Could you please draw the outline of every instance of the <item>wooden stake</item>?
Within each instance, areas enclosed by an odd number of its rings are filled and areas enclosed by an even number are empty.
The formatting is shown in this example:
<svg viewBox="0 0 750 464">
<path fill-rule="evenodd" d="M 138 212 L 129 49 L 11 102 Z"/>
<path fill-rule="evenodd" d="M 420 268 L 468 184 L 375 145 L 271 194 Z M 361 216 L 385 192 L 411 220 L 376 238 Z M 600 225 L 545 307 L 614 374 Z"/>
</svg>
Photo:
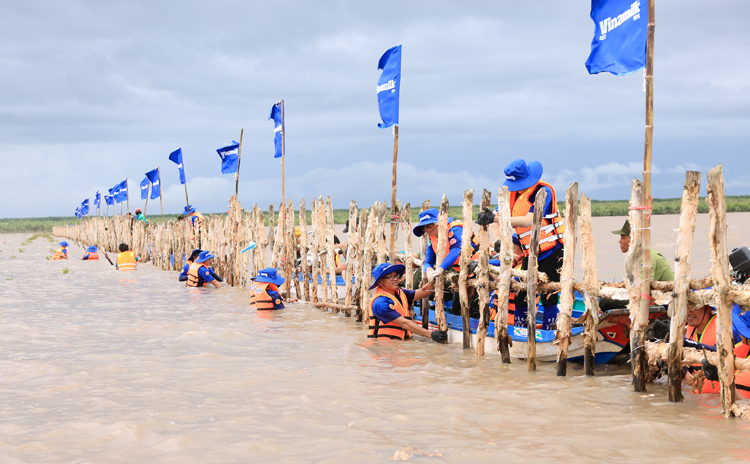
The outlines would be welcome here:
<svg viewBox="0 0 750 464">
<path fill-rule="evenodd" d="M 365 238 L 363 242 L 363 249 L 362 278 L 360 283 L 361 295 L 361 302 L 360 306 L 363 313 L 363 319 L 367 328 L 370 324 L 369 313 L 370 291 L 368 289 L 370 285 L 373 266 L 372 266 L 374 246 L 373 242 L 378 220 L 377 213 L 380 208 L 379 202 L 375 202 L 371 208 L 367 219 L 365 234 Z M 360 227 L 365 227 L 363 222 Z"/>
<path fill-rule="evenodd" d="M 529 248 L 528 266 L 527 275 L 527 303 L 528 309 L 527 332 L 527 366 L 529 371 L 536 371 L 536 311 L 537 307 L 536 298 L 536 293 L 539 245 L 541 226 L 547 194 L 545 189 L 539 189 L 536 195 Z"/>
<path fill-rule="evenodd" d="M 643 197 L 642 192 L 643 186 L 640 180 L 634 179 L 632 183 L 630 220 L 631 228 L 631 237 L 630 246 L 626 259 L 626 277 L 625 282 L 628 289 L 631 324 L 630 342 L 631 346 L 631 364 L 634 392 L 646 392 L 646 362 L 645 353 L 643 349 L 646 338 L 646 328 L 639 328 L 640 315 L 642 311 L 641 302 L 642 297 L 641 286 L 642 275 L 645 275 L 641 267 L 642 259 L 642 244 L 643 216 L 638 208 L 641 204 Z"/>
<path fill-rule="evenodd" d="M 239 175 L 240 171 L 241 153 L 242 141 L 243 137 L 244 129 L 241 129 L 241 133 L 240 138 L 238 149 L 238 159 L 236 175 L 235 196 L 238 200 L 238 191 Z"/>
<path fill-rule="evenodd" d="M 512 342 L 508 332 L 508 311 L 513 261 L 513 244 L 512 239 L 513 229 L 511 225 L 509 194 L 507 186 L 502 186 L 498 192 L 499 237 L 501 241 L 501 249 L 499 257 L 501 261 L 501 273 L 497 279 L 498 287 L 496 295 L 497 309 L 495 321 L 495 335 L 503 364 L 511 363 L 509 351 Z M 489 191 L 483 196 L 480 211 L 490 207 Z M 480 274 L 479 279 L 487 281 L 487 288 L 481 291 L 489 294 L 489 280 Z M 480 231 L 480 247 L 485 248 L 481 244 L 484 234 L 488 234 L 484 227 Z M 484 274 L 485 260 L 480 257 L 480 272 Z"/>
<path fill-rule="evenodd" d="M 559 315 L 557 325 L 558 329 L 553 343 L 558 345 L 557 376 L 566 376 L 568 350 L 571 341 L 572 321 L 572 310 L 575 299 L 573 287 L 574 283 L 573 277 L 575 258 L 576 240 L 577 242 L 576 231 L 578 219 L 578 183 L 572 183 L 566 191 L 565 228 L 565 238 L 564 255 L 562 271 L 562 289 L 560 295 Z"/>
<path fill-rule="evenodd" d="M 437 252 L 435 268 L 439 267 L 446 255 L 445 249 L 447 240 L 448 229 L 447 225 L 448 221 L 448 214 L 449 204 L 445 193 L 442 198 L 438 219 L 438 237 Z M 442 331 L 447 331 L 447 322 L 445 318 L 444 307 L 444 273 L 435 279 L 435 315 L 439 330 Z"/>
<path fill-rule="evenodd" d="M 463 222 L 462 239 L 460 261 L 460 268 L 458 284 L 459 297 L 461 309 L 463 341 L 463 349 L 470 348 L 471 344 L 470 309 L 470 303 L 468 295 L 467 281 L 468 275 L 468 266 L 472 252 L 472 242 L 471 238 L 473 235 L 472 220 L 473 206 L 473 189 L 465 191 L 463 205 Z"/>
<path fill-rule="evenodd" d="M 732 305 L 730 269 L 728 257 L 726 211 L 722 165 L 720 164 L 709 171 L 708 176 L 707 201 L 709 205 L 709 216 L 710 220 L 709 235 L 711 250 L 712 272 L 715 282 L 714 289 L 716 293 L 717 311 L 716 320 L 716 347 L 719 358 L 718 370 L 721 389 L 720 393 L 724 417 L 732 417 L 732 408 L 735 402 L 735 374 L 734 347 L 732 329 Z"/>
<path fill-rule="evenodd" d="M 378 209 L 377 218 L 378 219 L 375 239 L 377 244 L 377 263 L 380 264 L 386 262 L 385 229 L 385 219 L 387 212 L 387 203 L 383 201 Z"/>
<path fill-rule="evenodd" d="M 312 260 L 311 267 L 311 284 L 310 301 L 314 303 L 318 301 L 318 279 L 320 275 L 319 256 L 319 242 L 320 228 L 318 220 L 318 199 L 314 197 L 311 206 L 311 216 L 313 232 L 313 235 L 311 247 L 311 256 Z"/>
<path fill-rule="evenodd" d="M 425 296 L 421 301 L 422 328 L 428 329 L 429 325 L 429 296 Z M 423 261 L 425 260 L 428 243 L 428 238 L 424 233 L 421 237 L 421 257 Z M 427 285 L 428 281 L 425 270 L 427 269 L 422 265 L 421 280 L 421 286 Z M 425 200 L 422 204 L 420 212 L 422 212 L 430 208 L 430 200 Z M 412 233 L 411 229 L 408 233 Z"/>
<path fill-rule="evenodd" d="M 346 265 L 346 270 L 344 276 L 346 280 L 345 293 L 345 306 L 350 306 L 352 301 L 353 291 L 352 278 L 354 266 L 354 258 L 356 239 L 357 208 L 355 200 L 351 200 L 349 207 L 349 238 L 347 246 Z"/>
<path fill-rule="evenodd" d="M 477 331 L 477 340 L 475 348 L 475 356 L 484 356 L 485 352 L 486 335 L 489 324 L 490 311 L 489 310 L 489 255 L 490 245 L 489 228 L 480 226 L 478 238 L 479 242 L 479 265 L 476 272 L 477 278 L 479 285 L 475 285 L 475 291 L 478 292 L 480 315 Z M 482 193 L 482 197 L 480 201 L 480 212 L 485 204 L 489 209 L 491 191 L 484 189 Z M 462 240 L 469 241 L 473 231 L 472 213 L 473 211 L 473 197 L 471 201 L 468 219 L 468 224 L 472 224 L 469 235 L 462 235 Z"/>
<path fill-rule="evenodd" d="M 360 212 L 360 220 L 356 227 L 356 236 L 355 259 L 354 265 L 355 273 L 355 284 L 356 290 L 354 296 L 354 302 L 359 305 L 359 309 L 357 313 L 357 321 L 362 322 L 365 318 L 364 313 L 368 310 L 361 305 L 363 294 L 366 293 L 366 286 L 363 290 L 363 283 L 369 281 L 368 275 L 364 274 L 363 270 L 364 266 L 364 261 L 363 256 L 365 244 L 365 229 L 368 222 L 368 212 L 367 208 L 363 208 Z M 351 231 L 351 222 L 350 229 Z"/>
<path fill-rule="evenodd" d="M 127 208 L 129 214 L 129 197 L 128 182 L 127 177 L 125 178 L 126 182 L 126 196 Z"/>
<path fill-rule="evenodd" d="M 325 208 L 325 205 L 322 197 L 319 197 L 318 206 L 318 224 L 320 228 L 319 243 L 319 255 L 321 249 L 326 251 L 327 232 Z M 330 279 L 327 278 L 326 273 L 326 264 L 321 258 L 319 262 L 323 293 L 323 301 L 330 302 L 329 297 Z M 326 260 L 327 258 L 328 254 L 326 253 Z"/>
<path fill-rule="evenodd" d="M 398 223 L 397 221 L 401 219 L 401 212 L 396 203 L 397 175 L 398 143 L 399 138 L 398 125 L 393 125 L 394 142 L 392 176 L 392 191 L 391 208 L 390 231 L 390 242 L 389 257 L 391 263 L 395 263 L 396 242 L 398 231 Z"/>
<path fill-rule="evenodd" d="M 595 246 L 592 229 L 591 218 L 591 200 L 581 193 L 581 229 L 582 251 L 582 265 L 584 272 L 584 282 L 585 286 L 584 297 L 586 312 L 584 318 L 585 323 L 584 336 L 584 367 L 585 375 L 591 376 L 595 375 L 595 354 L 597 339 L 597 332 L 599 308 L 598 302 L 599 298 L 597 280 Z"/>
<path fill-rule="evenodd" d="M 273 250 L 275 243 L 275 238 L 274 223 L 275 219 L 274 210 L 274 204 L 270 204 L 268 209 L 269 211 L 269 224 L 268 241 L 268 245 L 271 251 Z"/>
<path fill-rule="evenodd" d="M 307 224 L 306 213 L 306 202 L 304 198 L 301 198 L 299 205 L 299 217 L 301 256 L 301 267 L 303 278 L 301 282 L 303 298 L 306 301 L 311 301 L 310 292 L 310 278 L 307 258 L 308 252 Z"/>
<path fill-rule="evenodd" d="M 406 269 L 405 276 L 406 276 L 405 283 L 405 287 L 408 289 L 414 289 L 413 274 L 414 259 L 412 249 L 411 215 L 411 210 L 410 203 L 406 203 L 403 209 L 402 216 L 402 220 L 405 225 L 404 256 L 404 264 Z M 412 313 L 413 311 L 413 305 L 412 307 Z"/>
<path fill-rule="evenodd" d="M 287 242 L 286 251 L 286 265 L 289 276 L 289 286 L 290 292 L 293 285 L 295 289 L 295 294 L 297 298 L 301 298 L 301 294 L 296 263 L 297 249 L 297 245 L 295 233 L 295 223 L 293 203 L 292 199 L 287 199 L 286 220 L 286 224 L 287 232 L 285 236 L 285 241 Z"/>
<path fill-rule="evenodd" d="M 280 100 L 281 122 L 282 141 L 281 148 L 282 154 L 281 158 L 282 174 L 282 202 L 286 201 L 285 200 L 285 133 L 284 110 L 284 100 Z"/>
<path fill-rule="evenodd" d="M 683 339 L 685 335 L 687 315 L 687 295 L 689 291 L 690 257 L 698 207 L 700 186 L 700 172 L 687 171 L 683 193 L 679 229 L 676 245 L 676 257 L 674 290 L 675 298 L 670 305 L 671 324 L 669 342 L 670 343 L 668 365 L 668 389 L 670 402 L 679 402 L 683 400 L 681 392 L 682 378 Z"/>
</svg>

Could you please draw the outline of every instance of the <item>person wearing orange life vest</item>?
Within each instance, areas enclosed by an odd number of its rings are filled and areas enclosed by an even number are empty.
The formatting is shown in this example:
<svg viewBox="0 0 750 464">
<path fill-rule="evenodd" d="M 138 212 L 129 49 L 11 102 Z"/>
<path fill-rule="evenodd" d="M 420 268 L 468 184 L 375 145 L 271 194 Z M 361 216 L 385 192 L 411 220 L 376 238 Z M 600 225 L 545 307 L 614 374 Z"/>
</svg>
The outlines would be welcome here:
<svg viewBox="0 0 750 464">
<path fill-rule="evenodd" d="M 369 325 L 368 338 L 382 338 L 402 340 L 410 338 L 412 333 L 431 338 L 438 343 L 447 343 L 447 331 L 429 331 L 414 322 L 409 315 L 409 306 L 416 299 L 421 299 L 429 295 L 432 290 L 432 283 L 417 290 L 409 290 L 398 288 L 405 270 L 405 266 L 401 264 L 395 264 L 381 263 L 371 272 L 375 282 L 368 288 L 375 291 L 368 310 Z"/>
<path fill-rule="evenodd" d="M 202 251 L 190 266 L 187 275 L 186 287 L 202 287 L 210 284 L 217 288 L 221 288 L 222 286 L 212 274 L 210 266 L 212 259 L 216 257 L 208 251 Z"/>
<path fill-rule="evenodd" d="M 504 170 L 506 180 L 503 185 L 507 186 L 510 192 L 511 225 L 516 231 L 525 253 L 521 269 L 528 269 L 528 249 L 530 241 L 536 195 L 541 189 L 545 189 L 547 194 L 542 222 L 538 254 L 538 270 L 545 273 L 551 282 L 559 282 L 564 251 L 563 246 L 564 227 L 558 211 L 555 190 L 551 185 L 541 180 L 543 169 L 541 163 L 534 161 L 527 163 L 522 158 L 511 162 Z M 543 306 L 544 314 L 542 330 L 551 330 L 555 329 L 558 312 L 558 293 L 543 294 L 541 300 Z M 528 309 L 526 299 L 526 292 L 519 292 L 515 297 L 515 326 L 527 326 Z M 477 223 L 487 225 L 498 221 L 498 216 L 488 209 L 478 214 Z"/>
<path fill-rule="evenodd" d="M 99 259 L 97 247 L 92 245 L 93 246 L 89 246 L 81 259 L 90 261 L 97 260 Z"/>
<path fill-rule="evenodd" d="M 63 241 L 59 243 L 60 247 L 55 253 L 53 257 L 52 256 L 52 260 L 59 260 L 68 259 L 67 252 L 68 243 L 65 241 Z"/>
<path fill-rule="evenodd" d="M 129 252 L 129 247 L 126 243 L 121 243 L 118 248 L 120 252 L 118 253 L 115 264 L 116 270 L 121 271 L 135 271 L 137 268 L 137 263 L 138 259 L 131 250 Z"/>
<path fill-rule="evenodd" d="M 523 252 L 520 241 L 516 233 L 512 233 L 513 253 L 513 260 L 512 265 L 513 269 L 520 269 L 522 264 Z M 509 293 L 508 315 L 507 324 L 510 325 L 514 325 L 515 318 L 514 292 L 511 289 Z M 498 308 L 497 293 L 495 290 L 490 293 L 490 300 L 489 304 L 490 310 L 490 320 L 494 321 L 495 320 Z M 499 282 L 500 277 L 495 274 L 490 274 L 496 282 Z"/>
<path fill-rule="evenodd" d="M 191 205 L 187 205 L 184 209 L 183 214 L 190 220 L 192 225 L 200 228 L 203 219 L 203 215 L 199 212 Z"/>
<path fill-rule="evenodd" d="M 266 268 L 259 271 L 256 277 L 252 278 L 254 285 L 251 291 L 250 305 L 253 306 L 258 310 L 274 310 L 285 309 L 281 292 L 278 287 L 284 284 L 285 280 L 282 276 L 278 275 L 277 270 L 273 268 Z"/>
</svg>

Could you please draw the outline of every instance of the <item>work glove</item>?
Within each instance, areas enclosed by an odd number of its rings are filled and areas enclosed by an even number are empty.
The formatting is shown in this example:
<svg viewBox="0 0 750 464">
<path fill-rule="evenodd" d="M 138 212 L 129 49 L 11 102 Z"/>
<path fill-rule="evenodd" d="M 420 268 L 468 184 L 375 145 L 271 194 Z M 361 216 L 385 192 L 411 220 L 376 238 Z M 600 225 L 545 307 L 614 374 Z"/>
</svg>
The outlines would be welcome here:
<svg viewBox="0 0 750 464">
<path fill-rule="evenodd" d="M 429 282 L 433 282 L 436 278 L 442 275 L 444 271 L 441 267 L 436 267 L 438 268 L 434 268 L 428 269 L 428 278 Z M 432 273 L 429 272 L 431 269 Z"/>
<path fill-rule="evenodd" d="M 653 338 L 659 339 L 659 341 L 667 341 L 670 331 L 670 320 L 656 320 L 650 330 L 650 337 Z"/>
<path fill-rule="evenodd" d="M 496 240 L 498 241 L 494 242 L 494 250 L 496 253 L 500 253 L 502 248 L 501 247 L 501 242 L 500 240 Z"/>
<path fill-rule="evenodd" d="M 447 343 L 448 337 L 447 331 L 443 331 L 437 330 L 431 332 L 431 339 L 438 343 Z"/>
<path fill-rule="evenodd" d="M 474 274 L 479 263 L 479 261 L 470 261 L 468 264 L 467 269 L 469 274 Z"/>
<path fill-rule="evenodd" d="M 476 222 L 481 226 L 487 226 L 491 224 L 495 221 L 495 214 L 489 208 L 485 207 L 482 211 L 478 213 Z"/>
<path fill-rule="evenodd" d="M 703 359 L 701 363 L 705 378 L 711 381 L 719 381 L 718 368 L 709 363 L 707 359 Z"/>
</svg>

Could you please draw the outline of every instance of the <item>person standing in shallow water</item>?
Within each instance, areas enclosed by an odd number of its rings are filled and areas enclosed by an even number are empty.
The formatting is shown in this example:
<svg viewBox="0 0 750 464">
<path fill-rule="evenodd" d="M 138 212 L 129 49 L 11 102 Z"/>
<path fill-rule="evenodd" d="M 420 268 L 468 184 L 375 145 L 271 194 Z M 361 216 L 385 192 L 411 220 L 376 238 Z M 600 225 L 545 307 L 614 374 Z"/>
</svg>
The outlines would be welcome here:
<svg viewBox="0 0 750 464">
<path fill-rule="evenodd" d="M 59 243 L 60 247 L 55 253 L 52 259 L 53 260 L 59 260 L 68 259 L 67 252 L 68 243 L 65 241 L 63 241 Z"/>
<path fill-rule="evenodd" d="M 674 273 L 666 258 L 660 253 L 651 248 L 650 250 L 651 260 L 651 281 L 674 281 Z M 631 240 L 631 228 L 629 220 L 626 220 L 621 229 L 612 231 L 612 234 L 619 235 L 620 237 L 619 243 L 622 253 L 627 253 L 629 249 Z"/>
<path fill-rule="evenodd" d="M 276 269 L 272 268 L 266 268 L 259 271 L 257 276 L 251 279 L 255 283 L 251 292 L 250 305 L 256 308 L 256 310 L 277 310 L 285 308 L 281 292 L 278 287 L 284 284 L 285 280 L 282 276 L 279 276 Z"/>
<path fill-rule="evenodd" d="M 133 271 L 137 270 L 137 263 L 138 259 L 131 250 L 129 252 L 129 246 L 122 242 L 119 246 L 119 252 L 117 256 L 115 264 L 116 270 L 121 271 Z"/>
</svg>

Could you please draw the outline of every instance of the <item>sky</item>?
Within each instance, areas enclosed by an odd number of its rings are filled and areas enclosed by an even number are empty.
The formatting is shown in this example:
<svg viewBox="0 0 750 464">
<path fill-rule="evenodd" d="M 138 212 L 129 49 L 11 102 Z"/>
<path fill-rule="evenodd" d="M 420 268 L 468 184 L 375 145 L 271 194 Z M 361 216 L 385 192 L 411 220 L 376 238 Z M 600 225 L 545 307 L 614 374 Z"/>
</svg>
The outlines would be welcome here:
<svg viewBox="0 0 750 464">
<path fill-rule="evenodd" d="M 594 199 L 627 199 L 632 179 L 642 172 L 645 114 L 642 71 L 623 77 L 587 74 L 585 66 L 594 32 L 589 2 L 549 0 L 531 2 L 363 1 L 106 1 L 0 1 L 0 218 L 70 216 L 82 201 L 128 177 L 131 209 L 144 206 L 137 189 L 146 172 L 160 165 L 164 213 L 178 213 L 185 207 L 185 191 L 168 153 L 182 146 L 190 202 L 203 212 L 225 211 L 235 186 L 234 175 L 222 176 L 217 148 L 243 135 L 239 198 L 246 209 L 257 203 L 264 208 L 281 200 L 281 164 L 273 156 L 273 123 L 267 119 L 273 104 L 284 98 L 286 135 L 285 195 L 295 201 L 331 195 L 335 207 L 346 208 L 351 199 L 366 207 L 378 200 L 390 200 L 393 144 L 392 129 L 379 129 L 376 93 L 378 59 L 391 46 L 403 44 L 398 163 L 398 199 L 418 205 L 427 198 L 436 204 L 445 193 L 453 205 L 461 202 L 464 190 L 474 188 L 477 202 L 484 187 L 496 194 L 504 179 L 503 168 L 515 158 L 542 162 L 544 180 L 554 185 L 561 199 L 570 182 L 579 182 L 579 191 Z M 680 198 L 686 169 L 704 172 L 719 163 L 724 165 L 726 194 L 750 194 L 747 160 L 750 143 L 750 39 L 750 1 L 686 1 L 657 3 L 654 68 L 653 196 L 661 198 Z M 158 200 L 149 200 L 147 215 L 158 214 Z"/>
</svg>

